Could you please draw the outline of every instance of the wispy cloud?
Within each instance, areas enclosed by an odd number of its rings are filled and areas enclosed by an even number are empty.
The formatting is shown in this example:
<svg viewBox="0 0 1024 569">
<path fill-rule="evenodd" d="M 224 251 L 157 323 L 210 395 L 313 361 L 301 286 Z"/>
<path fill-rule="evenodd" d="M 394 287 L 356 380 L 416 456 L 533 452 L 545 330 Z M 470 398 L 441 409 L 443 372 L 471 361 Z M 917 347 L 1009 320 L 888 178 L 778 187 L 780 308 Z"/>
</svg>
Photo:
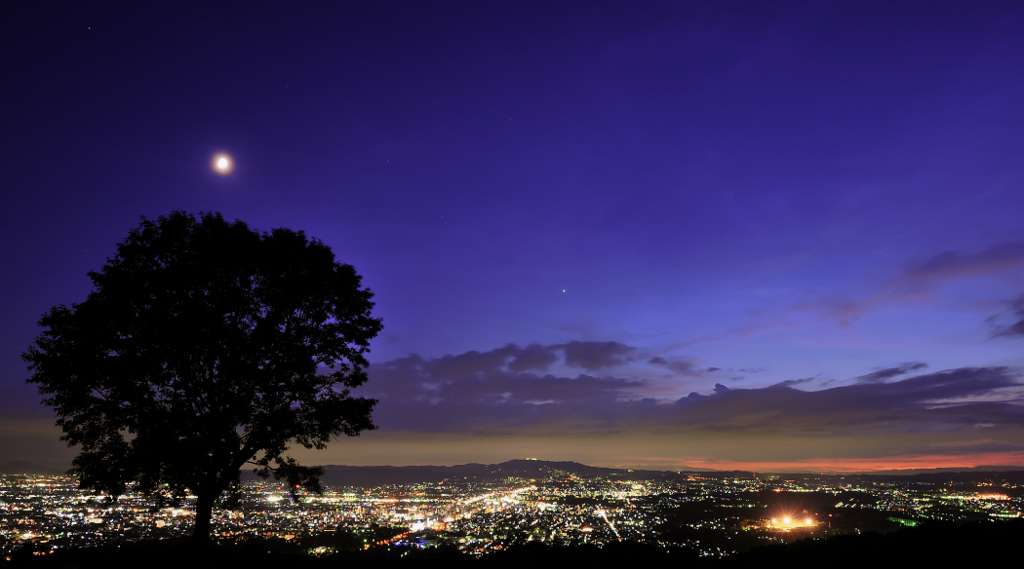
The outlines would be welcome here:
<svg viewBox="0 0 1024 569">
<path fill-rule="evenodd" d="M 974 253 L 945 251 L 923 260 L 909 263 L 900 274 L 880 285 L 875 291 L 860 297 L 823 299 L 803 302 L 793 307 L 797 310 L 814 314 L 820 314 L 822 318 L 835 321 L 842 327 L 848 327 L 865 315 L 885 309 L 892 304 L 924 301 L 932 298 L 936 289 L 944 283 L 968 277 L 987 275 L 1001 275 L 1010 270 L 1024 267 L 1024 242 L 1004 242 Z"/>
<path fill-rule="evenodd" d="M 973 254 L 966 254 L 954 251 L 943 252 L 912 266 L 899 278 L 893 284 L 905 290 L 929 286 L 936 283 L 964 277 L 977 275 L 992 274 L 1024 265 L 1024 242 L 1004 242 Z"/>
<path fill-rule="evenodd" d="M 997 323 L 1001 317 L 993 317 L 989 319 L 990 323 L 994 324 L 995 328 L 992 337 L 1017 337 L 1024 336 L 1024 294 L 1011 301 L 1007 314 L 1013 322 L 1006 324 L 1001 324 Z"/>
<path fill-rule="evenodd" d="M 929 367 L 924 362 L 907 362 L 894 367 L 880 369 L 870 373 L 854 378 L 855 383 L 877 383 L 886 381 L 895 377 Z"/>
</svg>

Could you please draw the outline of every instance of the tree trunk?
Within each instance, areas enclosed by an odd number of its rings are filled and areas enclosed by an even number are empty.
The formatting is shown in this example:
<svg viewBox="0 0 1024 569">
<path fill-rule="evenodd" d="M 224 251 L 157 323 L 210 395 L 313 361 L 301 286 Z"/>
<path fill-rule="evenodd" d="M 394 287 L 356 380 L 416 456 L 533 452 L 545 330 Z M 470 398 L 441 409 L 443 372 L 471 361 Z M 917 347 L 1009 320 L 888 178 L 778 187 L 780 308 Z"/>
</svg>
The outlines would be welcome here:
<svg viewBox="0 0 1024 569">
<path fill-rule="evenodd" d="M 202 493 L 197 496 L 194 529 L 193 528 L 192 543 L 197 546 L 204 547 L 210 545 L 210 538 L 212 511 L 213 506 L 216 500 L 216 495 Z"/>
</svg>

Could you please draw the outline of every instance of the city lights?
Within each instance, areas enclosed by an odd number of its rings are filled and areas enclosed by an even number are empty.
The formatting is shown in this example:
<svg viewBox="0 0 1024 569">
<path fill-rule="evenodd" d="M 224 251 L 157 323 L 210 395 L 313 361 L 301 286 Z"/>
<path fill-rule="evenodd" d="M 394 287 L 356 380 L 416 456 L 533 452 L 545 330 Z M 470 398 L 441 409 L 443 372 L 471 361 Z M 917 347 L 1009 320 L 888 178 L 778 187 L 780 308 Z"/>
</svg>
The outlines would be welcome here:
<svg viewBox="0 0 1024 569">
<path fill-rule="evenodd" d="M 816 525 L 814 520 L 810 518 L 806 518 L 798 521 L 790 516 L 785 516 L 780 519 L 776 517 L 771 518 L 769 523 L 767 525 L 768 528 L 787 532 L 795 530 L 812 528 Z"/>
<path fill-rule="evenodd" d="M 1006 493 L 895 483 L 864 483 L 837 477 L 809 477 L 801 481 L 751 477 L 684 476 L 660 480 L 623 480 L 610 476 L 580 477 L 553 470 L 546 477 L 528 480 L 512 477 L 491 481 L 447 480 L 442 483 L 385 485 L 373 488 L 329 487 L 320 496 L 300 491 L 295 500 L 289 499 L 289 489 L 280 483 L 245 482 L 238 510 L 214 510 L 212 536 L 218 541 L 232 543 L 254 538 L 301 542 L 305 537 L 346 534 L 358 549 L 451 547 L 468 554 L 484 555 L 529 541 L 558 545 L 598 545 L 627 540 L 667 547 L 690 547 L 704 556 L 720 557 L 765 544 L 863 531 L 885 531 L 927 520 L 1018 519 L 1024 509 L 1019 489 Z M 195 519 L 192 496 L 180 507 L 158 508 L 144 496 L 129 493 L 113 504 L 106 504 L 102 497 L 78 490 L 75 479 L 61 476 L 0 476 L 0 552 L 3 558 L 25 543 L 44 544 L 49 550 L 189 536 Z M 335 550 L 321 543 L 310 547 L 309 555 L 331 555 Z M 679 507 L 697 506 L 695 515 L 679 517 Z M 799 506 L 784 501 L 799 492 Z M 813 512 L 805 509 L 812 503 L 818 504 Z"/>
</svg>

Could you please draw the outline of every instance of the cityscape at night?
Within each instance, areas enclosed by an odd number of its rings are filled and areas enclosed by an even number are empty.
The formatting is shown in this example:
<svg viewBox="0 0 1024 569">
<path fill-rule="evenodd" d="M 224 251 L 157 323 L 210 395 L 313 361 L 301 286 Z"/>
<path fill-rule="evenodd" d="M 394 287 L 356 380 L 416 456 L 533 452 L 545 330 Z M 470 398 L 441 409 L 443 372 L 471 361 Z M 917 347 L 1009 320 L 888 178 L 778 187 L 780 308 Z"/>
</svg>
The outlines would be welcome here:
<svg viewBox="0 0 1024 569">
<path fill-rule="evenodd" d="M 285 543 L 309 556 L 328 556 L 342 551 L 432 549 L 452 550 L 476 557 L 535 542 L 558 546 L 604 545 L 616 541 L 631 541 L 666 548 L 689 548 L 702 557 L 721 558 L 766 545 L 870 532 L 890 532 L 929 523 L 999 522 L 1024 516 L 1024 472 L 935 473 L 920 475 L 759 474 L 747 472 L 705 473 L 612 471 L 591 477 L 574 474 L 576 464 L 518 460 L 488 467 L 492 480 L 460 479 L 369 487 L 327 487 L 322 494 L 290 493 L 286 485 L 255 481 L 244 483 L 238 507 L 216 511 L 213 534 L 219 543 L 242 543 L 261 539 Z M 142 496 L 129 493 L 113 504 L 78 488 L 77 481 L 65 476 L 4 475 L 0 492 L 0 529 L 4 556 L 9 558 L 15 550 L 30 544 L 35 555 L 49 555 L 61 549 L 188 537 L 193 515 L 188 498 L 177 506 L 160 508 Z"/>
</svg>

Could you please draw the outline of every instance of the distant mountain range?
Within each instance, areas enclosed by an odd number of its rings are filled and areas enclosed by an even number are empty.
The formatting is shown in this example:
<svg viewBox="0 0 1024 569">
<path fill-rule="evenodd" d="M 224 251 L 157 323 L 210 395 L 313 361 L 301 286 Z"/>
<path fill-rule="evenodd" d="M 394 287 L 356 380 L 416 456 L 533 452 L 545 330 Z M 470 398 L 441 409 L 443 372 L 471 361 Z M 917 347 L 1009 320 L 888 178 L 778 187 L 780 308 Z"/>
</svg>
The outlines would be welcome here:
<svg viewBox="0 0 1024 569">
<path fill-rule="evenodd" d="M 627 479 L 676 478 L 682 476 L 676 472 L 618 469 L 588 466 L 574 462 L 558 462 L 527 459 L 517 459 L 498 464 L 470 464 L 451 466 L 357 466 L 327 465 L 322 480 L 324 484 L 335 486 L 375 486 L 391 484 L 433 483 L 449 479 L 489 481 L 515 477 L 520 478 L 542 478 L 557 472 L 583 477 L 616 476 Z M 59 469 L 21 461 L 0 465 L 0 474 L 60 475 L 65 473 L 67 469 Z M 249 470 L 243 470 L 243 480 L 255 480 L 259 479 Z"/>
<path fill-rule="evenodd" d="M 433 483 L 449 480 L 470 481 L 493 481 L 509 478 L 537 479 L 560 473 L 583 477 L 605 476 L 636 480 L 641 479 L 674 479 L 687 476 L 676 472 L 671 472 L 608 468 L 588 466 L 574 462 L 559 462 L 528 459 L 517 459 L 498 464 L 481 464 L 475 463 L 452 466 L 361 466 L 323 465 L 325 472 L 321 479 L 324 484 L 330 486 L 347 486 L 370 487 L 398 484 Z M 250 472 L 243 472 L 243 480 L 259 480 Z"/>
<path fill-rule="evenodd" d="M 468 464 L 452 466 L 352 466 L 330 465 L 324 466 L 325 472 L 321 479 L 324 485 L 366 487 L 398 484 L 437 483 L 445 480 L 494 481 L 507 478 L 539 479 L 558 473 L 583 477 L 606 477 L 624 480 L 676 480 L 695 475 L 719 478 L 749 478 L 755 474 L 748 471 L 718 471 L 689 468 L 677 471 L 641 470 L 589 466 L 574 462 L 563 462 L 526 459 L 517 459 L 498 464 Z M 837 476 L 853 476 L 866 479 L 884 480 L 913 478 L 923 482 L 971 478 L 983 473 L 1005 473 L 1024 482 L 1024 466 L 980 466 L 971 468 L 927 469 L 864 473 L 837 473 Z M 759 473 L 758 476 L 776 476 L 780 478 L 820 476 L 816 473 Z M 251 472 L 243 472 L 243 480 L 258 480 Z"/>
<path fill-rule="evenodd" d="M 340 486 L 376 486 L 390 484 L 408 484 L 420 482 L 434 483 L 446 480 L 492 481 L 510 478 L 539 479 L 563 472 L 566 476 L 594 477 L 598 476 L 615 477 L 627 480 L 652 479 L 675 479 L 687 476 L 674 471 L 656 471 L 608 468 L 589 466 L 574 462 L 560 462 L 525 459 L 517 459 L 498 464 L 469 464 L 453 466 L 409 466 L 405 467 L 373 466 L 364 467 L 331 465 L 324 467 L 325 473 L 322 479 L 325 484 Z"/>
<path fill-rule="evenodd" d="M 456 481 L 493 481 L 509 478 L 538 479 L 561 473 L 567 476 L 592 477 L 602 476 L 624 480 L 681 479 L 693 475 L 717 477 L 750 477 L 753 473 L 740 471 L 717 471 L 689 468 L 677 471 L 641 470 L 589 466 L 578 463 L 527 459 L 517 459 L 498 464 L 482 464 L 474 463 L 452 466 L 360 466 L 326 465 L 322 481 L 326 486 L 343 486 L 372 487 L 397 484 L 434 483 L 447 480 Z M 965 479 L 984 473 L 1015 473 L 1024 478 L 1024 467 L 991 465 L 968 468 L 923 469 L 861 473 L 836 473 L 840 476 L 855 476 L 866 479 L 914 478 L 921 481 L 930 480 Z M 0 475 L 22 474 L 41 475 L 63 475 L 67 470 L 20 461 L 0 465 Z M 793 476 L 807 476 L 807 473 L 764 473 L 782 478 Z M 250 470 L 242 470 L 242 480 L 259 480 Z"/>
<path fill-rule="evenodd" d="M 981 465 L 974 467 L 948 468 L 921 469 L 880 471 L 863 472 L 857 474 L 866 475 L 917 475 L 937 473 L 967 473 L 990 472 L 1011 472 L 1024 471 L 1024 467 L 1020 466 L 1004 465 Z"/>
</svg>

